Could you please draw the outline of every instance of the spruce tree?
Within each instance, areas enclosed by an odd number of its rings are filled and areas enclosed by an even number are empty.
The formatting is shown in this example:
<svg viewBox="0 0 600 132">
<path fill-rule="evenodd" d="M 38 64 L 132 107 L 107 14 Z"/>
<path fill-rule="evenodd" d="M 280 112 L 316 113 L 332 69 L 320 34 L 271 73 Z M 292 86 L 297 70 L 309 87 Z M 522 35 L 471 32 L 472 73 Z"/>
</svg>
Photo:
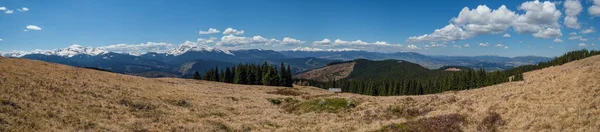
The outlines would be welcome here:
<svg viewBox="0 0 600 132">
<path fill-rule="evenodd" d="M 225 70 L 224 77 L 224 82 L 228 83 L 232 83 L 233 81 L 233 74 L 232 74 L 230 69 L 228 66 Z"/>
<path fill-rule="evenodd" d="M 200 80 L 201 78 L 200 74 L 196 71 L 195 71 L 192 77 L 193 79 Z"/>
</svg>

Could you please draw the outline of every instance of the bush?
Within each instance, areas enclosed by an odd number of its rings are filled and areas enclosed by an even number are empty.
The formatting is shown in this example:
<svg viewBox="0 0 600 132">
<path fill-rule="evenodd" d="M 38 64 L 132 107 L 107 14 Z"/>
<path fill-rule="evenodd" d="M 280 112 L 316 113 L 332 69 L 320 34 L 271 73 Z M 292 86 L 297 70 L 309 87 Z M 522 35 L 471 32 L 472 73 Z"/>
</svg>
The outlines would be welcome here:
<svg viewBox="0 0 600 132">
<path fill-rule="evenodd" d="M 289 105 L 286 105 L 284 109 L 289 112 L 294 113 L 299 113 L 318 112 L 326 112 L 335 113 L 356 107 L 358 104 L 357 102 L 349 101 L 344 98 L 325 98 L 321 99 L 314 99 Z"/>
<path fill-rule="evenodd" d="M 185 100 L 181 99 L 182 100 L 168 100 L 167 102 L 173 105 L 183 107 L 191 107 L 192 105 L 191 103 Z"/>
<path fill-rule="evenodd" d="M 290 88 L 287 88 L 283 89 L 278 89 L 277 91 L 267 92 L 269 94 L 274 94 L 288 96 L 298 96 L 303 95 L 308 93 L 304 92 L 301 92 L 296 89 Z"/>
<path fill-rule="evenodd" d="M 404 117 L 408 118 L 412 118 L 418 116 L 424 115 L 431 111 L 431 109 L 430 108 L 422 109 L 415 108 L 399 105 L 394 105 L 387 108 L 386 113 L 389 116 Z"/>
<path fill-rule="evenodd" d="M 500 126 L 504 125 L 505 121 L 504 122 L 500 115 L 501 114 L 499 114 L 495 112 L 490 112 L 492 113 L 488 113 L 488 114 L 482 121 L 478 126 L 478 131 L 482 131 L 493 132 L 497 131 L 497 128 Z"/>
<path fill-rule="evenodd" d="M 388 132 L 386 131 L 395 132 L 399 131 L 406 132 L 428 132 L 432 131 L 439 132 L 443 131 L 456 132 L 461 132 L 460 125 L 466 121 L 465 117 L 459 114 L 447 114 L 449 115 L 444 115 L 433 117 L 420 119 L 415 121 L 411 121 L 399 124 L 391 124 L 386 126 L 376 131 Z"/>
<path fill-rule="evenodd" d="M 130 100 L 124 99 L 123 99 L 119 101 L 119 103 L 125 106 L 127 106 L 135 110 L 152 110 L 156 108 L 157 107 L 153 105 L 148 103 L 140 102 L 135 102 Z"/>
</svg>

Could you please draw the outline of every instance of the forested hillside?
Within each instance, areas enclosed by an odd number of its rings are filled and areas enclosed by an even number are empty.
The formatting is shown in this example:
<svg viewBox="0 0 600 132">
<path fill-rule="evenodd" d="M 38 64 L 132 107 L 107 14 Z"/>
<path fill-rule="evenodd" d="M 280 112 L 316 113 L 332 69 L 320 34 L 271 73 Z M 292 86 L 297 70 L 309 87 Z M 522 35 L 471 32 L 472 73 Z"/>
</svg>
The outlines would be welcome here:
<svg viewBox="0 0 600 132">
<path fill-rule="evenodd" d="M 453 90 L 464 90 L 477 88 L 513 81 L 523 80 L 522 73 L 548 67 L 561 65 L 573 61 L 600 54 L 600 51 L 590 50 L 582 50 L 572 51 L 547 62 L 542 62 L 535 65 L 527 65 L 521 66 L 504 71 L 500 71 L 488 72 L 483 69 L 473 70 L 472 69 L 455 72 L 433 71 L 428 71 L 417 65 L 407 69 L 402 69 L 402 67 L 409 68 L 406 64 L 411 64 L 403 62 L 392 66 L 383 64 L 388 63 L 398 63 L 395 61 L 383 61 L 379 63 L 363 63 L 359 66 L 360 63 L 357 63 L 354 70 L 347 79 L 338 80 L 334 80 L 327 82 L 321 82 L 313 80 L 297 79 L 296 83 L 300 85 L 308 85 L 323 88 L 340 87 L 344 92 L 348 92 L 368 95 L 379 96 L 408 95 L 419 95 L 437 93 Z M 364 62 L 369 60 L 355 60 L 359 62 Z"/>
</svg>

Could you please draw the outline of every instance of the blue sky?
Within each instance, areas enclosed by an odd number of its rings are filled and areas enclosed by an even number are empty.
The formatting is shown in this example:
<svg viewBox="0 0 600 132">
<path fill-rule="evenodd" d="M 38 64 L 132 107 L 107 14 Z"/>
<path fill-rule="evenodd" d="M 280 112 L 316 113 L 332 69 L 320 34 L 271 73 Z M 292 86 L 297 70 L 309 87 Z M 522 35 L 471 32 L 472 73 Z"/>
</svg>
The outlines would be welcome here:
<svg viewBox="0 0 600 132">
<path fill-rule="evenodd" d="M 568 51 L 582 48 L 599 49 L 600 36 L 596 30 L 600 27 L 600 0 L 569 1 L 582 6 L 566 6 L 566 1 L 471 1 L 464 0 L 456 1 L 441 0 L 437 1 L 364 1 L 310 0 L 294 1 L 254 0 L 182 1 L 158 0 L 134 1 L 109 0 L 1 0 L 0 5 L 0 51 L 29 51 L 37 49 L 50 49 L 63 48 L 75 44 L 96 47 L 110 47 L 118 51 L 139 50 L 149 50 L 143 46 L 164 46 L 171 48 L 184 43 L 190 43 L 226 49 L 242 49 L 255 48 L 279 50 L 293 49 L 300 47 L 310 49 L 355 49 L 380 52 L 393 52 L 406 51 L 437 55 L 461 55 L 465 56 L 484 55 L 519 56 L 527 55 L 556 56 Z M 199 31 L 206 31 L 210 28 L 216 29 L 220 33 L 206 34 L 199 34 Z M 237 30 L 239 34 L 223 34 L 228 27 Z M 576 22 L 567 24 L 565 17 L 576 18 Z M 490 10 L 479 14 L 473 12 L 485 11 L 483 5 Z M 506 8 L 505 12 L 498 11 L 503 4 Z M 554 5 L 553 9 L 543 5 Z M 502 37 L 507 33 L 511 37 Z"/>
</svg>

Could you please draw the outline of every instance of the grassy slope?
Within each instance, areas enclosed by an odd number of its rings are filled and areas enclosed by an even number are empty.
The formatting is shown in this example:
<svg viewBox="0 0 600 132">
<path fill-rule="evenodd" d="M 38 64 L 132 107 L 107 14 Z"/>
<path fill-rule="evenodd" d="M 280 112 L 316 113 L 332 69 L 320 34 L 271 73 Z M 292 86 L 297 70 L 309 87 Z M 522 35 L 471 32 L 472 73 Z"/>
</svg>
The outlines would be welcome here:
<svg viewBox="0 0 600 132">
<path fill-rule="evenodd" d="M 308 87 L 298 87 L 298 91 L 307 93 L 299 96 L 285 96 L 266 93 L 283 89 L 276 87 L 252 86 L 169 78 L 153 79 L 117 74 L 23 59 L 0 58 L 0 131 L 52 131 L 97 130 L 120 131 L 146 130 L 157 131 L 208 131 L 212 130 L 223 131 L 231 130 L 280 131 L 369 131 L 381 129 L 390 130 L 415 126 L 424 127 L 421 123 L 435 123 L 427 126 L 443 127 L 447 124 L 452 125 L 460 124 L 459 129 L 467 131 L 476 131 L 483 126 L 505 131 L 593 131 L 600 130 L 600 111 L 597 106 L 600 102 L 600 56 L 596 56 L 563 65 L 525 73 L 525 81 L 507 83 L 479 89 L 420 96 L 375 97 L 352 94 L 332 94 L 320 89 Z M 292 98 L 310 104 L 312 98 L 343 98 L 359 102 L 358 107 L 336 113 L 314 112 L 300 114 L 287 112 L 280 106 L 271 104 L 267 98 Z M 449 121 L 461 121 L 465 123 L 445 123 Z M 423 130 L 440 130 L 435 128 Z"/>
</svg>

